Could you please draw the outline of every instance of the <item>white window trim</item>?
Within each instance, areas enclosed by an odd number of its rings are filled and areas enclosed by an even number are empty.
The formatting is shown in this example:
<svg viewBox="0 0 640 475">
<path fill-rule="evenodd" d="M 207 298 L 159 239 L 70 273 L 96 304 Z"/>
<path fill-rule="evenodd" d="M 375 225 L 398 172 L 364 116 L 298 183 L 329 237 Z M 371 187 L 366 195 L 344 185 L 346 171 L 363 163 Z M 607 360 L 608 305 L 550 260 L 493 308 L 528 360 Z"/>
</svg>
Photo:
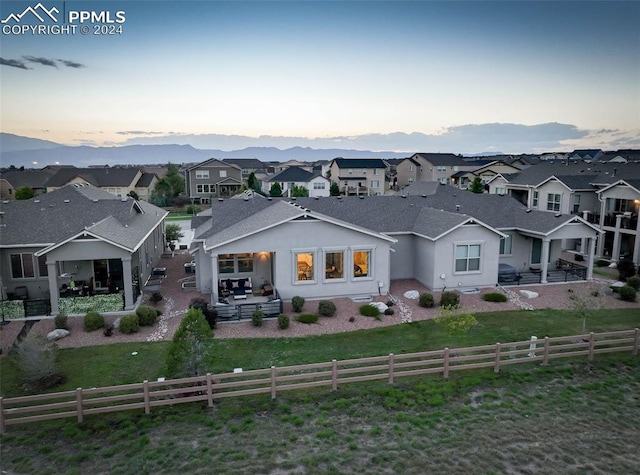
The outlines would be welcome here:
<svg viewBox="0 0 640 475">
<path fill-rule="evenodd" d="M 484 255 L 485 241 L 454 241 L 453 246 L 453 264 L 452 262 L 453 275 L 464 275 L 483 274 L 483 269 Z M 457 259 L 456 254 L 457 247 L 463 245 L 467 246 L 474 245 L 480 245 L 480 261 L 478 270 L 468 271 L 456 271 L 456 263 Z"/>
<path fill-rule="evenodd" d="M 346 247 L 323 247 L 322 250 L 322 269 L 324 269 L 322 275 L 322 279 L 323 283 L 333 284 L 338 283 L 343 283 L 347 282 L 347 271 L 350 267 L 348 266 L 349 254 L 349 249 Z M 343 277 L 334 279 L 326 278 L 326 254 L 331 253 L 337 253 L 340 252 L 343 254 Z"/>
<path fill-rule="evenodd" d="M 348 254 L 349 258 L 348 269 L 350 270 L 349 275 L 349 279 L 353 282 L 370 281 L 374 280 L 375 270 L 375 252 L 376 246 L 370 245 L 363 245 L 361 246 L 350 246 Z M 354 266 L 354 253 L 359 251 L 368 251 L 370 254 L 370 260 L 369 264 L 370 268 L 367 276 L 358 277 L 354 276 L 353 268 Z"/>
<path fill-rule="evenodd" d="M 209 179 L 209 170 L 196 170 L 195 173 L 195 178 L 198 179 Z"/>
<path fill-rule="evenodd" d="M 507 238 L 501 238 L 500 242 L 505 242 L 505 246 L 508 239 L 510 246 L 510 252 L 508 253 L 502 254 L 498 254 L 502 257 L 511 256 L 513 255 L 513 233 L 505 233 L 507 236 Z"/>
<path fill-rule="evenodd" d="M 292 285 L 312 285 L 318 283 L 318 248 L 297 248 L 291 250 L 292 260 L 291 258 L 292 280 Z M 313 271 L 312 279 L 306 280 L 298 280 L 297 254 L 312 254 L 313 258 L 313 263 L 312 265 Z"/>
</svg>

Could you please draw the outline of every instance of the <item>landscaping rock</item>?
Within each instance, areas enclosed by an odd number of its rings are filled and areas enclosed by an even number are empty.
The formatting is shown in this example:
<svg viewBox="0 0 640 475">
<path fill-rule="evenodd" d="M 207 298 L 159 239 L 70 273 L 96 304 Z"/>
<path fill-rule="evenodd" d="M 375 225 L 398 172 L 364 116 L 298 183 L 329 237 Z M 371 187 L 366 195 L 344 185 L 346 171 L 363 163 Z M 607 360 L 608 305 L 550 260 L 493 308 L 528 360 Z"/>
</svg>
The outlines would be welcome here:
<svg viewBox="0 0 640 475">
<path fill-rule="evenodd" d="M 50 341 L 56 341 L 66 337 L 71 333 L 67 330 L 63 329 L 57 329 L 52 331 L 47 334 L 47 339 Z"/>
<path fill-rule="evenodd" d="M 407 291 L 403 294 L 405 298 L 414 300 L 419 298 L 419 292 L 416 290 L 411 290 Z"/>
<path fill-rule="evenodd" d="M 121 317 L 119 317 L 114 321 L 113 326 L 114 329 L 119 329 L 120 321 L 121 321 Z"/>
<path fill-rule="evenodd" d="M 626 284 L 620 281 L 613 282 L 615 283 L 610 284 L 610 287 L 622 287 L 626 285 Z"/>
<path fill-rule="evenodd" d="M 389 308 L 385 303 L 381 302 L 371 302 L 369 305 L 379 308 L 377 309 L 382 313 L 388 309 Z"/>
<path fill-rule="evenodd" d="M 537 298 L 540 295 L 536 292 L 527 290 L 519 290 L 519 293 L 523 296 L 529 299 Z"/>
</svg>

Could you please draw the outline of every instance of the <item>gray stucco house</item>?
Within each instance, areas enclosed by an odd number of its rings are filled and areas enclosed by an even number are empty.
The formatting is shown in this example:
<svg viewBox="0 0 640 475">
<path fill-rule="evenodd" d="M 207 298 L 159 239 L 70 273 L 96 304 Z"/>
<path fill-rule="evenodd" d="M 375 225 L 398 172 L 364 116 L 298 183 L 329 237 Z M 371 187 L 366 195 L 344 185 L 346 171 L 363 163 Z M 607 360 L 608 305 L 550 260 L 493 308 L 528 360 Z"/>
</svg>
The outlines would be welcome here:
<svg viewBox="0 0 640 475">
<path fill-rule="evenodd" d="M 500 263 L 519 269 L 535 268 L 545 284 L 553 264 L 560 256 L 562 239 L 584 239 L 588 243 L 589 257 L 593 256 L 597 229 L 578 216 L 533 211 L 510 197 L 495 195 L 478 195 L 433 182 L 413 184 L 403 195 L 283 199 L 257 199 L 216 201 L 205 215 L 197 217 L 197 227 L 191 251 L 197 262 L 196 282 L 200 292 L 211 292 L 213 302 L 218 301 L 222 280 L 249 278 L 254 291 L 264 284 L 272 284 L 285 300 L 297 295 L 309 298 L 385 294 L 392 279 L 416 279 L 431 289 L 481 287 L 496 286 Z M 592 259 L 587 259 L 586 279 L 591 279 Z"/>
<path fill-rule="evenodd" d="M 3 201 L 0 210 L 0 286 L 4 298 L 50 299 L 52 314 L 58 313 L 58 300 L 73 287 L 78 295 L 121 293 L 125 310 L 134 308 L 141 286 L 152 273 L 154 264 L 164 250 L 164 218 L 168 212 L 149 203 L 128 197 L 119 197 L 88 184 L 73 184 L 25 201 Z"/>
</svg>

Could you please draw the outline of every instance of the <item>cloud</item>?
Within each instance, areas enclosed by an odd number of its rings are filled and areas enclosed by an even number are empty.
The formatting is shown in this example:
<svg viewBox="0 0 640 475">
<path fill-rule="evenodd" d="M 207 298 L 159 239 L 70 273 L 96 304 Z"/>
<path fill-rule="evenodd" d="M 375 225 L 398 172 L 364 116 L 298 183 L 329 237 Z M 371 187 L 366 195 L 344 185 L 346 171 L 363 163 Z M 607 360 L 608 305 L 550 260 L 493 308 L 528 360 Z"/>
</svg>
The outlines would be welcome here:
<svg viewBox="0 0 640 475">
<path fill-rule="evenodd" d="M 130 131 L 120 131 L 116 132 L 116 134 L 123 135 L 161 135 L 165 133 L 163 132 L 151 131 L 145 131 L 134 130 Z M 169 133 L 170 136 L 173 133 Z"/>
<path fill-rule="evenodd" d="M 32 68 L 27 67 L 23 61 L 1 58 L 0 56 L 0 65 L 13 67 L 21 69 L 28 70 Z"/>
<path fill-rule="evenodd" d="M 82 68 L 86 67 L 86 65 L 72 61 L 68 60 L 60 59 L 57 60 L 62 63 L 64 66 L 72 68 Z"/>
<path fill-rule="evenodd" d="M 23 56 L 24 59 L 28 61 L 46 66 L 48 66 L 58 68 L 57 64 L 56 64 L 55 60 L 41 57 L 27 56 Z"/>
</svg>

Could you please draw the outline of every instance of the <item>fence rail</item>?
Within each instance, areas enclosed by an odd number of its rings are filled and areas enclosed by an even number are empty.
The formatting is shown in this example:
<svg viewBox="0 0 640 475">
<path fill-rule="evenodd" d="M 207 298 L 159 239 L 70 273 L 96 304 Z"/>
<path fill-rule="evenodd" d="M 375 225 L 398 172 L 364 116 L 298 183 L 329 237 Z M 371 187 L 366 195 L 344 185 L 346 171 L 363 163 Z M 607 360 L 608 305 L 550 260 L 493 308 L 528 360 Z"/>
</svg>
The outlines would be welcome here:
<svg viewBox="0 0 640 475">
<path fill-rule="evenodd" d="M 386 380 L 392 385 L 397 378 L 441 373 L 446 379 L 450 372 L 481 368 L 492 368 L 497 373 L 503 366 L 541 361 L 544 366 L 552 359 L 586 356 L 590 362 L 598 354 L 618 352 L 630 352 L 637 357 L 640 347 L 640 329 L 557 337 L 461 348 L 446 348 L 441 350 L 353 359 L 243 371 L 169 380 L 162 380 L 114 386 L 8 398 L 0 398 L 0 433 L 4 434 L 7 427 L 20 424 L 65 418 L 75 418 L 82 423 L 85 416 L 132 410 L 144 410 L 148 415 L 152 408 L 201 401 L 206 401 L 211 407 L 216 399 L 269 393 L 275 399 L 278 392 L 327 386 L 335 390 L 341 385 L 374 380 Z"/>
</svg>

